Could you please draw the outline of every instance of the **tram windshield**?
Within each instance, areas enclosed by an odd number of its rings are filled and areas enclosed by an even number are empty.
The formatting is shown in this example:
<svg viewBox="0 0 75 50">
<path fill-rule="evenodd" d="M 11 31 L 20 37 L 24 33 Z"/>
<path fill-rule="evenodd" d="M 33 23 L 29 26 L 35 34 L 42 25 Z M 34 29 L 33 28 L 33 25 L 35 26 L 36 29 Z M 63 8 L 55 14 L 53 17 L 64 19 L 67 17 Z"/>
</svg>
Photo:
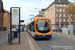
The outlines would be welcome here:
<svg viewBox="0 0 75 50">
<path fill-rule="evenodd" d="M 38 32 L 45 33 L 49 32 L 51 27 L 50 22 L 50 20 L 37 20 L 36 23 L 36 28 Z"/>
</svg>

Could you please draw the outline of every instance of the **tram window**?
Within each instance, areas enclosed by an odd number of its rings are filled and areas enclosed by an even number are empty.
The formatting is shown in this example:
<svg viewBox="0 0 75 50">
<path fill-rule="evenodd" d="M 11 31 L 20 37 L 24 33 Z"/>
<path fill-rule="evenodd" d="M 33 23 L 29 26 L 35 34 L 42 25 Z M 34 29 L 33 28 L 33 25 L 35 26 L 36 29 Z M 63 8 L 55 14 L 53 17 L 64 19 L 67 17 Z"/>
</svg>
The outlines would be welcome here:
<svg viewBox="0 0 75 50">
<path fill-rule="evenodd" d="M 45 33 L 49 32 L 51 29 L 51 25 L 50 20 L 38 20 L 36 23 L 36 28 L 38 32 Z"/>
<path fill-rule="evenodd" d="M 50 22 L 50 20 L 47 21 Z"/>
<path fill-rule="evenodd" d="M 32 31 L 35 32 L 34 26 L 32 26 Z"/>
<path fill-rule="evenodd" d="M 30 25 L 29 28 L 29 30 L 35 32 L 34 25 Z"/>
</svg>

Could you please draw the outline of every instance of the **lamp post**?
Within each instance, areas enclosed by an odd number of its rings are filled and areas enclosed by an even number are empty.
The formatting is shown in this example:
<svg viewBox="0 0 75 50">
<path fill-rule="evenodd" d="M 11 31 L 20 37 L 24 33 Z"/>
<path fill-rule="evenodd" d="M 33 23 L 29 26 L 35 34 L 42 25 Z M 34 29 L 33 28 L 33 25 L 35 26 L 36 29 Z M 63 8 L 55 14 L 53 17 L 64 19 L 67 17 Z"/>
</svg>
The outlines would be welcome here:
<svg viewBox="0 0 75 50">
<path fill-rule="evenodd" d="M 75 0 L 74 1 L 74 6 L 75 4 Z"/>
<path fill-rule="evenodd" d="M 60 23 L 61 25 L 60 20 L 60 15 L 59 18 L 59 29 L 60 27 Z"/>
</svg>

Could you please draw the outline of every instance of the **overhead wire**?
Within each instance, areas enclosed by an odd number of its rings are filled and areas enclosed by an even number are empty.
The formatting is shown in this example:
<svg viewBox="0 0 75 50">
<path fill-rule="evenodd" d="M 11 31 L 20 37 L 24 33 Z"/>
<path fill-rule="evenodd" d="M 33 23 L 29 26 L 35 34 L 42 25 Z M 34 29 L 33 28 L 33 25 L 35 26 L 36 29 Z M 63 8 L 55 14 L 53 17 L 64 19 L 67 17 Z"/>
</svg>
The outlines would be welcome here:
<svg viewBox="0 0 75 50">
<path fill-rule="evenodd" d="M 43 0 L 41 0 L 37 6 L 36 8 L 39 6 L 42 1 Z"/>
<path fill-rule="evenodd" d="M 39 4 L 37 5 L 32 14 L 34 13 L 36 9 L 40 4 L 42 1 L 43 0 L 40 0 Z"/>
</svg>

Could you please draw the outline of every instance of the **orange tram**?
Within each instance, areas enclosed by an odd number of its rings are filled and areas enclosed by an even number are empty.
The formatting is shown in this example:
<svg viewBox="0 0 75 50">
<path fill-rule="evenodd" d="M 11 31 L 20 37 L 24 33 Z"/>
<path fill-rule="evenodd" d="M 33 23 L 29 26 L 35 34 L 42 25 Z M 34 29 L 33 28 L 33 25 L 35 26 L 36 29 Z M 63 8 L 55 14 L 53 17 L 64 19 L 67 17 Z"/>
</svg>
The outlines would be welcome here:
<svg viewBox="0 0 75 50">
<path fill-rule="evenodd" d="M 27 32 L 30 33 L 31 36 L 36 39 L 48 38 L 52 38 L 52 32 L 51 19 L 47 17 L 35 17 L 33 21 L 29 24 L 27 26 Z"/>
</svg>

